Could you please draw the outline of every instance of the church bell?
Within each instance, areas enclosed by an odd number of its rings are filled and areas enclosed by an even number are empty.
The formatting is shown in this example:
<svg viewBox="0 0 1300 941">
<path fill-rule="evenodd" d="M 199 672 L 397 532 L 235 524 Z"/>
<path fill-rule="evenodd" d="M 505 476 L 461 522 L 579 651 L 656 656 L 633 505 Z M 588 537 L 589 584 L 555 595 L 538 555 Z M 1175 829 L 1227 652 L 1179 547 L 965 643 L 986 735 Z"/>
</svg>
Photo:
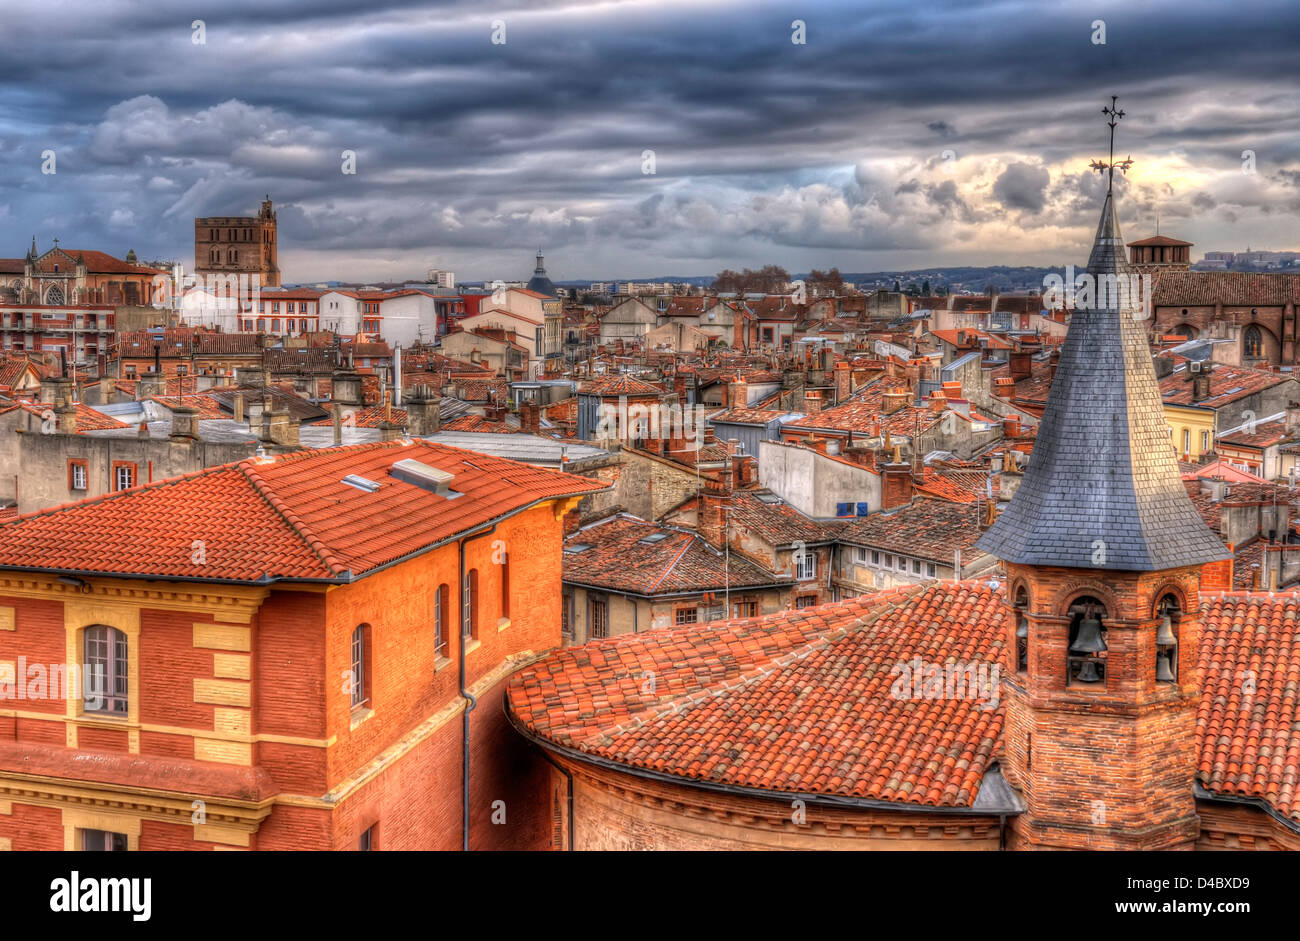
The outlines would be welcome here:
<svg viewBox="0 0 1300 941">
<path fill-rule="evenodd" d="M 1156 642 L 1157 646 L 1172 646 L 1177 644 L 1177 640 L 1172 631 L 1171 617 L 1167 612 L 1163 617 L 1157 633 Z"/>
<path fill-rule="evenodd" d="M 1160 682 L 1173 682 L 1176 678 L 1172 670 L 1170 656 L 1167 651 L 1162 651 L 1157 655 L 1156 672 L 1156 679 Z"/>
<path fill-rule="evenodd" d="M 1084 653 L 1093 654 L 1107 650 L 1107 646 L 1101 632 L 1101 623 L 1094 615 L 1090 614 L 1084 618 L 1080 624 L 1076 638 L 1069 648 L 1070 652 L 1078 654 Z"/>
<path fill-rule="evenodd" d="M 1079 682 L 1090 683 L 1100 682 L 1101 678 L 1098 668 L 1097 661 L 1093 659 L 1087 659 L 1082 665 L 1076 678 Z"/>
</svg>

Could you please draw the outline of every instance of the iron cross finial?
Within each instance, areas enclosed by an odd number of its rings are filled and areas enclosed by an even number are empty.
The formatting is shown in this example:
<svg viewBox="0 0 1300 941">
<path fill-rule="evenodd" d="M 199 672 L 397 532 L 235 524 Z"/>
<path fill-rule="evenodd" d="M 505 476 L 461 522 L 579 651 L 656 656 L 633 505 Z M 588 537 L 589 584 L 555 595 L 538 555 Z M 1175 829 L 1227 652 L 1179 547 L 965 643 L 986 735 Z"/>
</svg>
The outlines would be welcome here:
<svg viewBox="0 0 1300 941">
<path fill-rule="evenodd" d="M 1112 96 L 1111 106 L 1102 108 L 1102 112 L 1108 119 L 1108 126 L 1110 130 L 1109 158 L 1107 162 L 1093 160 L 1089 166 L 1100 172 L 1105 170 L 1108 174 L 1108 194 L 1113 188 L 1113 172 L 1117 167 L 1126 174 L 1133 162 L 1130 157 L 1118 162 L 1114 160 L 1114 132 L 1119 120 L 1125 116 L 1126 112 L 1117 108 L 1117 96 Z"/>
</svg>

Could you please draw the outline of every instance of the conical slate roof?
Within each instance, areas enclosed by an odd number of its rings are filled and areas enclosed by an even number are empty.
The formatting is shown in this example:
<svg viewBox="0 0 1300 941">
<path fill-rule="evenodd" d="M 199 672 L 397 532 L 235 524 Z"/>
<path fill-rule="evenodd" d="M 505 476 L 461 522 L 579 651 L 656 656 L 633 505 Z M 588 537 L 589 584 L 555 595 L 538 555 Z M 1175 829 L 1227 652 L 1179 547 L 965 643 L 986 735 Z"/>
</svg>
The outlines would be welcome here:
<svg viewBox="0 0 1300 941">
<path fill-rule="evenodd" d="M 979 549 L 1015 564 L 1146 571 L 1201 564 L 1229 557 L 1225 548 L 1192 505 L 1178 472 L 1147 340 L 1141 300 L 1116 219 L 1113 195 L 1108 192 L 1087 269 L 1096 290 L 1090 300 L 1081 292 L 1060 357 L 1028 468 L 1010 505 L 977 543 Z"/>
</svg>

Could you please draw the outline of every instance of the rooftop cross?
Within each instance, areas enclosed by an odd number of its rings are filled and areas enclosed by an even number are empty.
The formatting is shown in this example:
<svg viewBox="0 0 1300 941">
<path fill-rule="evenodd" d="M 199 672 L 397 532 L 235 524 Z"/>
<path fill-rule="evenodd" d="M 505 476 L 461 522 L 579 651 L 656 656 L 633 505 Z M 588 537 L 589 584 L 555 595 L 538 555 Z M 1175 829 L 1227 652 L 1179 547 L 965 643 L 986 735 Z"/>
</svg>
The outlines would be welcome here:
<svg viewBox="0 0 1300 941">
<path fill-rule="evenodd" d="M 1116 108 L 1117 96 L 1112 96 L 1112 104 L 1108 107 L 1103 107 L 1102 113 L 1108 117 L 1108 126 L 1110 130 L 1109 160 L 1105 163 L 1094 159 L 1089 165 L 1093 170 L 1108 172 L 1108 194 L 1113 188 L 1113 170 L 1118 167 L 1126 174 L 1127 170 L 1132 164 L 1131 158 L 1116 162 L 1114 156 L 1114 132 L 1119 120 L 1125 116 L 1126 112 Z"/>
</svg>

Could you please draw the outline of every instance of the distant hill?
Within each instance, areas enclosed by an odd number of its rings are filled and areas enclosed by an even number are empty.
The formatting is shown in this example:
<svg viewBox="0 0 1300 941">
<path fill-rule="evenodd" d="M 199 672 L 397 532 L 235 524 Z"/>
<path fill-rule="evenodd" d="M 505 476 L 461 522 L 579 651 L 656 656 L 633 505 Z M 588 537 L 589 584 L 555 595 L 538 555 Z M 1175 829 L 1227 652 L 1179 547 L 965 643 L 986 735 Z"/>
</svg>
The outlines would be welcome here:
<svg viewBox="0 0 1300 941">
<path fill-rule="evenodd" d="M 1063 273 L 1064 265 L 1052 267 L 1016 266 L 954 266 L 923 269 L 893 270 L 854 273 L 841 272 L 845 281 L 856 285 L 889 289 L 897 279 L 905 290 L 911 282 L 919 287 L 928 279 L 933 289 L 943 286 L 961 285 L 960 290 L 982 293 L 990 283 L 1001 293 L 1042 291 L 1045 276 L 1050 272 Z M 595 281 L 683 282 L 702 287 L 711 286 L 714 275 L 685 276 L 681 275 L 666 275 L 647 278 L 629 279 L 600 279 L 557 281 L 560 286 L 585 288 Z M 796 279 L 807 277 L 807 272 L 791 274 Z M 1076 268 L 1082 271 L 1082 263 L 1075 261 Z"/>
</svg>

